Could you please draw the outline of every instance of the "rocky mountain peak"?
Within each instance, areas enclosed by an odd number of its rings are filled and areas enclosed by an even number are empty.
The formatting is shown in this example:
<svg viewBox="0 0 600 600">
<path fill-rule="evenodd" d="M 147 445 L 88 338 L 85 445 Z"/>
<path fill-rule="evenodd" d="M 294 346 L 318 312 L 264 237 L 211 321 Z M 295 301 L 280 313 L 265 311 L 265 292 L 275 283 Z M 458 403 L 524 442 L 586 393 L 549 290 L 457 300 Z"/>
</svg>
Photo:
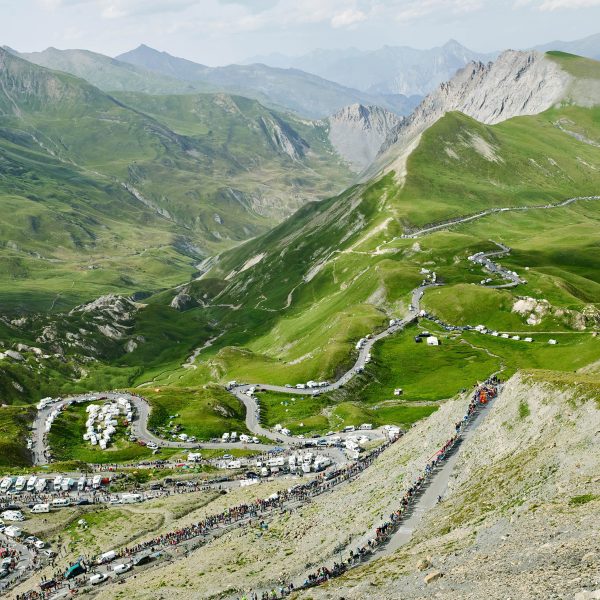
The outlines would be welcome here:
<svg viewBox="0 0 600 600">
<path fill-rule="evenodd" d="M 565 97 L 572 79 L 557 63 L 547 58 L 544 54 L 534 51 L 516 51 L 508 50 L 501 54 L 495 62 L 482 63 L 478 61 L 469 63 L 450 80 L 442 84 L 423 101 L 410 117 L 398 125 L 391 133 L 383 145 L 377 165 L 397 169 L 395 159 L 403 154 L 425 129 L 429 127 L 448 112 L 455 111 L 461 112 L 483 123 L 494 124 L 516 116 L 537 114 L 551 107 Z"/>
<path fill-rule="evenodd" d="M 343 108 L 332 116 L 329 120 L 329 138 L 336 151 L 357 171 L 361 171 L 370 165 L 379 151 L 382 144 L 392 130 L 402 122 L 402 118 L 389 111 L 376 106 L 367 106 L 360 104 L 353 104 Z"/>
</svg>

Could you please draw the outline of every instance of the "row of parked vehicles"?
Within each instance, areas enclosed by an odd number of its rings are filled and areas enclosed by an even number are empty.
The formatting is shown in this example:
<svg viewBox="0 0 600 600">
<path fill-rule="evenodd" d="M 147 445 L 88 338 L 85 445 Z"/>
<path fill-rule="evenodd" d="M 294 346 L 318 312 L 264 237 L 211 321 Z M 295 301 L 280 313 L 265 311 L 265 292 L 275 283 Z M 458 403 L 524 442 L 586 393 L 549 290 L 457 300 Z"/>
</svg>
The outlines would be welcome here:
<svg viewBox="0 0 600 600">
<path fill-rule="evenodd" d="M 4 477 L 0 483 L 0 493 L 17 495 L 23 492 L 35 493 L 54 492 L 65 492 L 73 490 L 82 491 L 89 489 L 99 489 L 101 486 L 106 485 L 110 482 L 109 478 L 97 475 L 91 478 L 83 476 L 76 479 L 65 476 L 59 475 L 52 479 L 48 478 L 31 475 L 32 476 Z"/>
</svg>

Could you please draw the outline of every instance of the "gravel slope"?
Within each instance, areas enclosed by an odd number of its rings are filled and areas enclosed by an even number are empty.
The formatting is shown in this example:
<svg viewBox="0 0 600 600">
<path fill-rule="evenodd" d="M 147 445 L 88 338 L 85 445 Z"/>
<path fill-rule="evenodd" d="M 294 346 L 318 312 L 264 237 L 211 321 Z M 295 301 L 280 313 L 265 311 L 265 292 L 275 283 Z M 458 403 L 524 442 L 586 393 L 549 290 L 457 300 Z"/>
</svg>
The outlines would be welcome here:
<svg viewBox="0 0 600 600">
<path fill-rule="evenodd" d="M 482 600 L 540 598 L 585 600 L 593 590 L 600 590 L 600 410 L 600 382 L 581 378 L 544 383 L 536 376 L 517 375 L 507 385 L 503 393 L 492 407 L 487 419 L 462 449 L 447 498 L 426 516 L 411 543 L 396 554 L 305 594 L 301 598 L 354 600 L 375 597 L 382 600 L 431 598 Z"/>
</svg>

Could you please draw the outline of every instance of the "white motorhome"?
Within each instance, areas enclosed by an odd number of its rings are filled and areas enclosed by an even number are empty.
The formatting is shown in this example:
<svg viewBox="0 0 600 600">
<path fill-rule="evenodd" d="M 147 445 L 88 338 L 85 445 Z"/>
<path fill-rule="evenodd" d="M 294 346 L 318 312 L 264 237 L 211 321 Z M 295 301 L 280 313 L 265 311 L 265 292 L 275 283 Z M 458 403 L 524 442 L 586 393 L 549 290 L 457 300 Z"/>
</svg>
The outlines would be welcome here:
<svg viewBox="0 0 600 600">
<path fill-rule="evenodd" d="M 36 483 L 38 478 L 34 475 L 33 475 L 28 479 L 26 488 L 28 492 L 30 492 L 34 491 Z"/>
<path fill-rule="evenodd" d="M 110 562 L 113 560 L 117 557 L 117 553 L 113 550 L 100 554 L 97 560 L 97 564 L 105 564 Z"/>
<path fill-rule="evenodd" d="M 133 493 L 124 493 L 121 497 L 121 503 L 125 504 L 132 503 L 137 503 L 142 502 L 143 498 L 141 494 Z"/>
<path fill-rule="evenodd" d="M 11 477 L 5 477 L 0 485 L 0 491 L 4 493 L 8 492 L 8 491 L 12 486 L 14 479 Z"/>
<path fill-rule="evenodd" d="M 19 492 L 22 491 L 25 487 L 27 483 L 27 479 L 23 476 L 19 476 L 16 481 L 15 486 L 15 490 Z"/>
<path fill-rule="evenodd" d="M 78 480 L 77 487 L 78 491 L 83 491 L 85 488 L 86 484 L 86 480 L 85 476 L 83 476 Z"/>
<path fill-rule="evenodd" d="M 74 480 L 70 478 L 64 478 L 62 482 L 61 487 L 62 491 L 69 491 L 73 485 L 74 484 Z"/>
<path fill-rule="evenodd" d="M 59 475 L 54 479 L 53 484 L 54 490 L 57 491 L 61 489 L 63 477 L 60 475 Z"/>
<path fill-rule="evenodd" d="M 2 513 L 2 519 L 3 519 L 7 521 L 24 521 L 25 519 L 21 511 L 17 510 L 7 510 Z"/>
<path fill-rule="evenodd" d="M 93 489 L 97 489 L 100 487 L 101 483 L 101 476 L 99 475 L 95 475 L 92 480 L 92 485 Z"/>
<path fill-rule="evenodd" d="M 38 479 L 35 485 L 35 491 L 39 493 L 43 492 L 46 488 L 48 479 L 43 478 L 38 478 Z"/>
<path fill-rule="evenodd" d="M 48 503 L 39 503 L 41 504 L 36 504 L 31 508 L 31 512 L 35 514 L 44 513 L 49 513 L 50 511 L 50 504 Z"/>
<path fill-rule="evenodd" d="M 14 538 L 18 538 L 21 537 L 22 533 L 22 529 L 17 526 L 13 525 L 12 525 L 5 528 L 3 533 L 7 536 Z"/>
</svg>

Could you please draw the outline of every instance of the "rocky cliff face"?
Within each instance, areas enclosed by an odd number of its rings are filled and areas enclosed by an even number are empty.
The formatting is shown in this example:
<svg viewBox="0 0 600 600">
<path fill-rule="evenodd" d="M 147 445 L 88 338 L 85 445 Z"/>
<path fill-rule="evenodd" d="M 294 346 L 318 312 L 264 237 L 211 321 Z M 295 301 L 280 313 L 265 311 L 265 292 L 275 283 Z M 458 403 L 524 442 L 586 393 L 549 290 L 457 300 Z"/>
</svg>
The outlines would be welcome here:
<svg viewBox="0 0 600 600">
<path fill-rule="evenodd" d="M 410 117 L 398 125 L 388 137 L 377 160 L 377 167 L 402 171 L 396 161 L 421 133 L 448 112 L 458 111 L 487 124 L 494 124 L 516 116 L 537 114 L 549 108 L 564 98 L 572 80 L 571 76 L 562 70 L 559 65 L 542 54 L 534 51 L 523 52 L 506 51 L 494 63 L 473 62 L 462 69 L 448 82 L 442 84 L 424 100 Z"/>
<path fill-rule="evenodd" d="M 368 167 L 376 157 L 383 143 L 392 130 L 403 122 L 403 118 L 377 106 L 366 106 L 359 104 L 353 104 L 342 109 L 329 119 L 329 138 L 331 143 L 336 150 L 351 166 L 355 170 L 359 172 Z"/>
</svg>

